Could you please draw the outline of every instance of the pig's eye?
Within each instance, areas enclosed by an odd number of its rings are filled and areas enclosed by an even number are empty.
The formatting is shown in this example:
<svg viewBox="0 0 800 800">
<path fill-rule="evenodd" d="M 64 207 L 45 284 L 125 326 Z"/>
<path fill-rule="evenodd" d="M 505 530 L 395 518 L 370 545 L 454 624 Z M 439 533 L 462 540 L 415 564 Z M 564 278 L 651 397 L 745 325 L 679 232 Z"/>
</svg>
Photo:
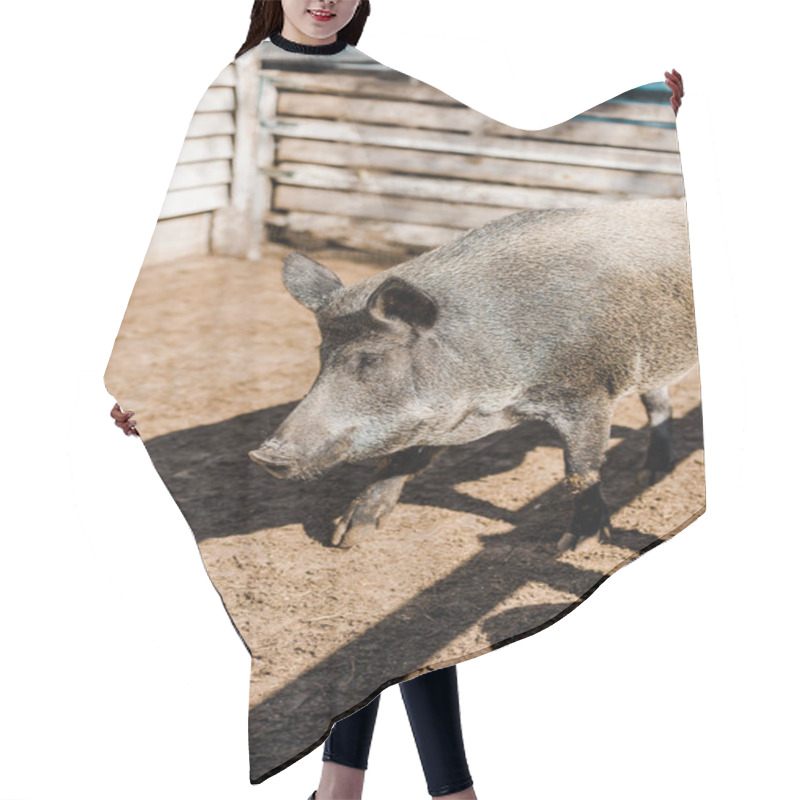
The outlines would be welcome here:
<svg viewBox="0 0 800 800">
<path fill-rule="evenodd" d="M 357 366 L 359 371 L 366 370 L 376 365 L 380 362 L 380 356 L 372 353 L 362 353 L 358 355 Z"/>
</svg>

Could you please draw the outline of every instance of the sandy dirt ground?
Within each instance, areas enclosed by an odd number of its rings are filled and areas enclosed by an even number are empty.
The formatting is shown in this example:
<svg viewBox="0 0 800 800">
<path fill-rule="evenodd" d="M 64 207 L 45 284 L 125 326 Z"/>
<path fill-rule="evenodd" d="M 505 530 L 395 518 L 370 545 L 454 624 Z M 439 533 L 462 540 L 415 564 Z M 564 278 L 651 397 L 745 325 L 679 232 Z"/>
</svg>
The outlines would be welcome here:
<svg viewBox="0 0 800 800">
<path fill-rule="evenodd" d="M 699 379 L 696 369 L 673 388 L 675 445 L 680 459 L 675 471 L 653 486 L 643 488 L 634 480 L 647 448 L 646 415 L 637 397 L 625 398 L 618 407 L 603 473 L 604 490 L 616 531 L 613 544 L 557 555 L 555 544 L 570 522 L 571 501 L 563 485 L 563 454 L 555 434 L 543 424 L 533 423 L 446 452 L 433 466 L 406 486 L 399 505 L 372 538 L 347 551 L 329 545 L 334 520 L 369 482 L 375 463 L 346 465 L 313 482 L 282 482 L 268 475 L 245 455 L 278 426 L 310 387 L 317 370 L 318 333 L 313 315 L 290 298 L 279 279 L 285 248 L 273 244 L 262 261 L 207 257 L 142 268 L 106 373 L 106 385 L 125 410 L 134 409 L 142 439 L 158 471 L 191 526 L 210 577 L 252 655 L 250 734 L 252 780 L 263 779 L 296 761 L 323 741 L 333 721 L 363 705 L 390 684 L 479 655 L 539 630 L 568 613 L 619 567 L 681 530 L 703 510 L 705 502 Z M 348 284 L 374 273 L 375 267 L 343 260 L 334 253 L 314 253 Z"/>
</svg>

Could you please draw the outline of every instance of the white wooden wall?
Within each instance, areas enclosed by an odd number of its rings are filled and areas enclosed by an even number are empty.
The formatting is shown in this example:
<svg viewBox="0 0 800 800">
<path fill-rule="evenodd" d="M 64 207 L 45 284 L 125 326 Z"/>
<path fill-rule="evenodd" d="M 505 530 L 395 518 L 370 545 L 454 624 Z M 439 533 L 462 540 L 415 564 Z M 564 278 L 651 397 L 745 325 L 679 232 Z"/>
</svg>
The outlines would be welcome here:
<svg viewBox="0 0 800 800">
<path fill-rule="evenodd" d="M 463 105 L 436 89 L 374 63 L 358 51 L 339 61 L 336 75 L 297 54 L 271 52 L 269 64 L 263 63 L 264 48 L 255 48 L 225 68 L 201 100 L 192 119 L 146 258 L 146 264 L 206 253 L 258 258 L 265 238 L 309 249 L 337 244 L 394 256 L 427 250 L 471 228 L 520 209 L 585 205 L 638 197 L 683 196 L 683 186 L 673 111 L 661 98 L 648 93 L 602 104 L 574 119 L 547 130 L 526 131 L 502 125 Z"/>
<path fill-rule="evenodd" d="M 210 249 L 213 211 L 229 206 L 231 199 L 237 103 L 237 65 L 233 63 L 226 67 L 203 96 L 193 116 L 146 256 L 145 263 L 153 263 L 186 256 L 207 254 Z"/>
</svg>

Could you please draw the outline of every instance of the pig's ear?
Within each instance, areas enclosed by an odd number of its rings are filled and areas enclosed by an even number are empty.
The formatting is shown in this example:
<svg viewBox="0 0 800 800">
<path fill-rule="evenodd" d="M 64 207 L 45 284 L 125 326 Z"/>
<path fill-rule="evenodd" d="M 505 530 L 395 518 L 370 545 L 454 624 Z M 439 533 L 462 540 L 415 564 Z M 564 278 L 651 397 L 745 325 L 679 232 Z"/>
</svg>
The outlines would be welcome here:
<svg viewBox="0 0 800 800">
<path fill-rule="evenodd" d="M 328 268 L 312 259 L 297 252 L 292 252 L 285 257 L 283 271 L 283 282 L 290 294 L 305 307 L 316 312 L 327 302 L 331 293 L 344 287 L 338 277 Z"/>
<path fill-rule="evenodd" d="M 392 276 L 378 286 L 367 301 L 367 309 L 374 317 L 383 321 L 389 321 L 398 320 L 414 327 L 426 329 L 432 327 L 436 320 L 438 313 L 438 308 L 436 303 L 428 294 L 399 278 Z"/>
</svg>

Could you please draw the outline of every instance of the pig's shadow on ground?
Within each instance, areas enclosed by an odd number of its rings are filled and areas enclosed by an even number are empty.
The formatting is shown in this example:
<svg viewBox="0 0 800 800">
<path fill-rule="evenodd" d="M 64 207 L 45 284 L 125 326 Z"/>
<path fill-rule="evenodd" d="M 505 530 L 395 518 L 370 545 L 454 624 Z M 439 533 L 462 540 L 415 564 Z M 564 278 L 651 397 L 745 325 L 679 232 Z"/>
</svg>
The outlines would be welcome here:
<svg viewBox="0 0 800 800">
<path fill-rule="evenodd" d="M 337 517 L 344 512 L 353 498 L 372 481 L 377 461 L 337 467 L 316 481 L 281 481 L 248 459 L 247 452 L 255 448 L 280 425 L 297 403 L 290 403 L 247 414 L 214 424 L 175 432 L 146 441 L 147 450 L 159 474 L 187 520 L 198 542 L 208 538 L 234 536 L 300 522 L 309 536 L 327 546 Z M 537 500 L 537 510 L 532 502 L 513 512 L 485 500 L 479 500 L 456 490 L 455 485 L 515 469 L 535 447 L 560 447 L 558 435 L 545 423 L 531 422 L 471 444 L 448 448 L 431 468 L 407 484 L 400 502 L 444 508 L 524 526 L 540 541 L 556 541 L 569 521 L 572 501 L 560 484 L 537 498 L 532 486 L 530 501 Z M 608 449 L 603 488 L 613 513 L 639 491 L 634 487 L 637 470 L 643 460 L 648 440 L 648 431 L 614 426 L 612 436 L 623 441 Z M 699 406 L 674 423 L 674 437 L 679 459 L 703 445 Z M 623 538 L 638 540 L 638 532 L 620 532 Z M 628 547 L 636 542 L 620 541 Z M 552 525 L 553 514 L 560 524 Z M 636 550 L 646 543 L 640 539 Z"/>
<path fill-rule="evenodd" d="M 250 711 L 251 769 L 258 783 L 317 748 L 330 732 L 331 709 L 343 709 L 331 721 L 336 721 L 366 705 L 386 687 L 412 676 L 407 672 L 431 661 L 443 648 L 478 624 L 493 650 L 533 634 L 557 622 L 592 594 L 613 571 L 663 540 L 636 530 L 615 531 L 615 542 L 633 551 L 630 556 L 621 555 L 613 568 L 603 571 L 598 562 L 558 559 L 554 542 L 570 519 L 571 501 L 560 483 L 530 493 L 530 499 L 515 511 L 459 493 L 457 484 L 513 468 L 532 448 L 558 443 L 551 429 L 532 424 L 498 435 L 485 452 L 468 452 L 480 449 L 480 442 L 447 454 L 452 463 L 434 466 L 408 486 L 403 501 L 457 509 L 509 522 L 508 530 L 479 536 L 481 547 L 378 621 L 284 684 Z M 633 501 L 643 491 L 634 478 L 643 459 L 648 441 L 647 431 L 615 428 L 611 435 L 622 440 L 608 447 L 604 478 L 605 494 L 612 513 Z M 314 509 L 289 518 L 302 520 L 315 537 L 329 530 L 328 517 L 345 506 L 372 473 L 360 468 L 333 475 L 334 491 L 343 491 L 341 498 L 322 497 L 325 512 L 317 517 Z M 683 460 L 703 446 L 700 406 L 674 421 L 673 432 L 678 459 Z M 516 602 L 501 611 L 499 607 L 532 583 L 547 587 L 553 598 L 537 603 Z M 280 524 L 276 510 L 265 516 L 266 524 Z M 486 651 L 485 644 L 476 644 L 467 658 Z M 698 509 L 681 520 L 684 526 L 703 510 Z M 296 494 L 291 502 L 302 503 L 303 497 Z"/>
<path fill-rule="evenodd" d="M 556 559 L 554 542 L 570 520 L 571 502 L 561 483 L 531 488 L 529 497 L 515 510 L 467 495 L 459 484 L 510 471 L 534 448 L 559 445 L 553 430 L 533 422 L 469 445 L 448 450 L 434 466 L 407 485 L 402 502 L 457 510 L 508 523 L 508 529 L 480 536 L 480 547 L 436 581 L 299 673 L 282 675 L 287 681 L 249 712 L 251 767 L 254 783 L 264 780 L 318 747 L 330 731 L 330 724 L 367 704 L 387 686 L 399 682 L 477 624 L 495 649 L 530 635 L 558 621 L 588 597 L 610 575 L 591 565 Z M 147 441 L 148 453 L 199 540 L 239 535 L 300 522 L 309 536 L 326 546 L 336 517 L 371 479 L 376 464 L 346 465 L 311 483 L 277 481 L 247 457 L 293 409 L 293 403 L 237 417 L 217 424 L 177 432 Z M 609 446 L 603 475 L 605 495 L 612 513 L 633 501 L 643 489 L 634 480 L 647 448 L 648 431 L 614 427 L 612 437 L 622 440 Z M 678 459 L 684 459 L 703 446 L 700 406 L 674 421 L 673 432 Z M 521 602 L 499 611 L 500 605 L 532 583 L 544 585 L 556 595 L 540 603 Z M 638 554 L 662 541 L 636 530 L 616 532 L 616 541 Z M 278 657 L 263 648 L 253 652 L 255 670 Z M 306 620 L 296 634 L 303 640 L 323 636 L 323 630 L 309 630 Z M 472 656 L 486 650 L 476 645 Z"/>
</svg>

